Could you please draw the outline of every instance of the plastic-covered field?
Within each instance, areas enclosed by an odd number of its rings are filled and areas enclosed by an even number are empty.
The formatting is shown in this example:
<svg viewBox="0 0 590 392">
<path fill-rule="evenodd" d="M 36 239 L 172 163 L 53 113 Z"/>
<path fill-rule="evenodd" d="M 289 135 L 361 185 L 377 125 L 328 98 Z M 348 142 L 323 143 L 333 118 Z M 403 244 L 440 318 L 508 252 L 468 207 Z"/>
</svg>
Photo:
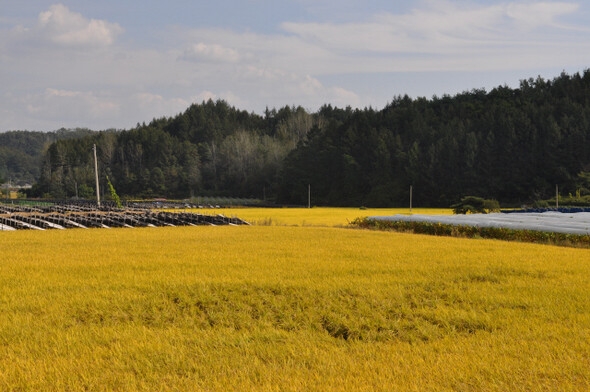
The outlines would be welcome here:
<svg viewBox="0 0 590 392">
<path fill-rule="evenodd" d="M 492 227 L 522 230 L 528 230 L 585 235 L 590 235 L 590 212 L 567 213 L 553 212 L 508 214 L 502 213 L 457 215 L 407 215 L 375 216 L 369 217 L 369 219 L 389 221 L 407 221 L 435 223 L 483 227 Z"/>
</svg>

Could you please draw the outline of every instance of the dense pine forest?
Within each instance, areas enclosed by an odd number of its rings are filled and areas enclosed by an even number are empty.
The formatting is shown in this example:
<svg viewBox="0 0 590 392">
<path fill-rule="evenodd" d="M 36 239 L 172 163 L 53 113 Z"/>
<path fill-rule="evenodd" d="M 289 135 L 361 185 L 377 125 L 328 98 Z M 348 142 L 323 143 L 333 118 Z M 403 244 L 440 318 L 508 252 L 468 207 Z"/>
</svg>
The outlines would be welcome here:
<svg viewBox="0 0 590 392">
<path fill-rule="evenodd" d="M 61 198 L 91 195 L 94 182 L 92 145 L 97 143 L 101 181 L 105 184 L 107 175 L 120 196 L 184 198 L 194 195 L 217 195 L 264 198 L 280 203 L 303 204 L 307 202 L 307 186 L 311 185 L 313 203 L 317 205 L 394 206 L 407 204 L 409 185 L 413 186 L 415 203 L 424 206 L 448 206 L 467 194 L 496 199 L 503 203 L 521 203 L 551 197 L 557 183 L 564 192 L 587 192 L 590 167 L 590 69 L 580 74 L 562 74 L 553 80 L 535 79 L 522 80 L 518 88 L 498 87 L 490 91 L 474 90 L 451 96 L 412 99 L 406 96 L 397 96 L 383 110 L 340 108 L 325 105 L 313 114 L 297 106 L 268 110 L 262 115 L 239 110 L 222 101 L 194 104 L 177 117 L 156 119 L 130 130 L 97 132 L 84 137 L 57 140 L 48 147 L 43 155 L 37 184 L 33 187 L 33 195 Z"/>
</svg>

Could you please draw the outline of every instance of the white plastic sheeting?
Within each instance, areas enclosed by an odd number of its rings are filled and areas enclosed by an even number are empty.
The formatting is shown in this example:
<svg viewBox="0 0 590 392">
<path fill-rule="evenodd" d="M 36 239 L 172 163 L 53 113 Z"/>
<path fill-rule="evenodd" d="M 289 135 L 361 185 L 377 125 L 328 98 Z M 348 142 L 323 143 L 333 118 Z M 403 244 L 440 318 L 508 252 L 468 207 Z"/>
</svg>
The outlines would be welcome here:
<svg viewBox="0 0 590 392">
<path fill-rule="evenodd" d="M 555 212 L 534 213 L 514 213 L 506 214 L 502 213 L 480 214 L 458 215 L 409 215 L 375 216 L 369 217 L 369 219 L 388 221 L 407 221 L 436 223 L 456 225 L 461 225 L 483 227 L 494 227 L 512 229 L 564 233 L 582 235 L 590 235 L 590 212 L 568 213 Z"/>
</svg>

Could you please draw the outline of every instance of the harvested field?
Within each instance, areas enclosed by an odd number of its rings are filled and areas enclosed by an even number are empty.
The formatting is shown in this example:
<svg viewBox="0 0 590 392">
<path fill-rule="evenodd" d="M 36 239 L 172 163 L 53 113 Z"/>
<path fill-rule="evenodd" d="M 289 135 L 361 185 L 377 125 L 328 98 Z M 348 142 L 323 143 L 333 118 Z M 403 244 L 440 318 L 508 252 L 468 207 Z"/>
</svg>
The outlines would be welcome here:
<svg viewBox="0 0 590 392">
<path fill-rule="evenodd" d="M 0 231 L 10 231 L 26 229 L 40 230 L 53 229 L 86 228 L 148 227 L 169 226 L 222 225 L 242 225 L 247 223 L 235 217 L 228 217 L 218 214 L 205 214 L 183 211 L 153 211 L 148 209 L 134 208 L 118 209 L 110 206 L 99 208 L 93 205 L 56 204 L 25 206 L 6 204 L 0 204 Z"/>
</svg>

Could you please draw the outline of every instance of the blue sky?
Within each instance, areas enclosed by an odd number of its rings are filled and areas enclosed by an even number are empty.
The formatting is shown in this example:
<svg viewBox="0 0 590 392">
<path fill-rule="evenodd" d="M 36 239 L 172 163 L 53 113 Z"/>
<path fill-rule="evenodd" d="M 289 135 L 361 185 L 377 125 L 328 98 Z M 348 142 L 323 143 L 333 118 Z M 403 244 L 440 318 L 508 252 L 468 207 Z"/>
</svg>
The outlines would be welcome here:
<svg viewBox="0 0 590 392">
<path fill-rule="evenodd" d="M 176 115 L 193 103 L 208 99 L 224 99 L 239 108 L 260 113 L 266 108 L 298 104 L 313 112 L 325 103 L 342 106 L 383 108 L 395 95 L 426 96 L 454 94 L 475 88 L 490 89 L 499 85 L 518 86 L 520 79 L 538 76 L 553 78 L 561 72 L 581 72 L 590 67 L 590 5 L 583 1 L 497 1 L 493 0 L 435 1 L 278 0 L 154 1 L 92 1 L 0 0 L 0 131 L 22 129 L 48 131 L 62 127 L 127 128 L 156 117 Z"/>
</svg>

